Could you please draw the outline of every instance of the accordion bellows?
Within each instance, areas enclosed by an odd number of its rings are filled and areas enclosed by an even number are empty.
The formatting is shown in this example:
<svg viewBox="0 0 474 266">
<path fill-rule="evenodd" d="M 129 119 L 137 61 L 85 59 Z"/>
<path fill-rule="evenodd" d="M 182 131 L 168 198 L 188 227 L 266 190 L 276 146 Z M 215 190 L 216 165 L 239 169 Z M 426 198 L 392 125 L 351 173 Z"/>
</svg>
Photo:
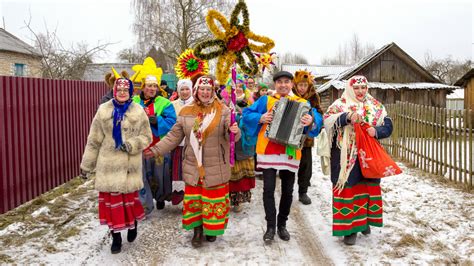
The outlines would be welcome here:
<svg viewBox="0 0 474 266">
<path fill-rule="evenodd" d="M 311 108 L 307 103 L 303 102 L 292 101 L 286 98 L 282 98 L 276 102 L 272 110 L 273 118 L 272 122 L 266 127 L 265 135 L 270 141 L 300 149 L 301 149 L 306 138 L 306 134 L 303 134 L 304 127 L 300 122 L 303 115 L 309 112 Z"/>
</svg>

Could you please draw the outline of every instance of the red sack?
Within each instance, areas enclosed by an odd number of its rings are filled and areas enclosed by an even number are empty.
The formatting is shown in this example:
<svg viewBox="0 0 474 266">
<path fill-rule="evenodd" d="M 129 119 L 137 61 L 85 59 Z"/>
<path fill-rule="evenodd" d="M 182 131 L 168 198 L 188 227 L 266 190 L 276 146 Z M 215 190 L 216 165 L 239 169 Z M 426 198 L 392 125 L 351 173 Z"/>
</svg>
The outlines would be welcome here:
<svg viewBox="0 0 474 266">
<path fill-rule="evenodd" d="M 402 173 L 401 169 L 397 165 L 387 153 L 378 141 L 374 138 L 368 135 L 367 130 L 371 126 L 365 123 L 361 124 L 357 123 L 354 126 L 356 137 L 356 143 L 358 155 L 358 159 L 361 167 L 362 175 L 366 178 L 381 178 Z"/>
</svg>

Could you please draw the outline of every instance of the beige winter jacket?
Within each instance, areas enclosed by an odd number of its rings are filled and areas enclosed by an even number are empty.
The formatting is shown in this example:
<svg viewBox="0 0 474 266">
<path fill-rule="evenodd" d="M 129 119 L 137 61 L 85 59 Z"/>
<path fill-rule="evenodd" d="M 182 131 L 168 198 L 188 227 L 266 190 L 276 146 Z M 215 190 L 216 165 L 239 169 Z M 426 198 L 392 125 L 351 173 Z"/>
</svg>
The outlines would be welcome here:
<svg viewBox="0 0 474 266">
<path fill-rule="evenodd" d="M 152 142 L 152 134 L 148 119 L 140 104 L 132 103 L 131 104 L 125 114 L 121 125 L 123 142 L 127 144 L 131 148 L 128 153 L 120 150 L 115 150 L 115 142 L 112 135 L 113 129 L 113 117 L 112 113 L 114 108 L 112 101 L 108 101 L 100 106 L 92 122 L 87 142 L 81 164 L 81 169 L 95 176 L 95 189 L 101 192 L 113 192 L 128 193 L 136 191 L 143 187 L 142 174 L 142 151 Z"/>
<path fill-rule="evenodd" d="M 203 180 L 203 186 L 210 187 L 226 183 L 230 180 L 231 172 L 229 161 L 229 150 L 230 148 L 228 127 L 230 123 L 230 109 L 223 105 L 222 106 L 221 118 L 219 124 L 213 132 L 208 136 L 204 145 L 202 154 L 205 173 Z M 197 115 L 183 115 L 180 113 L 176 123 L 168 134 L 153 147 L 151 149 L 154 153 L 162 155 L 167 153 L 177 147 L 185 136 L 185 142 L 183 150 L 184 158 L 182 165 L 183 175 L 183 179 L 185 183 L 192 186 L 196 186 L 199 181 L 199 175 L 197 165 L 197 161 L 192 148 L 189 142 L 189 137 L 192 133 L 192 129 Z M 235 138 L 236 142 L 240 137 L 240 130 Z"/>
</svg>

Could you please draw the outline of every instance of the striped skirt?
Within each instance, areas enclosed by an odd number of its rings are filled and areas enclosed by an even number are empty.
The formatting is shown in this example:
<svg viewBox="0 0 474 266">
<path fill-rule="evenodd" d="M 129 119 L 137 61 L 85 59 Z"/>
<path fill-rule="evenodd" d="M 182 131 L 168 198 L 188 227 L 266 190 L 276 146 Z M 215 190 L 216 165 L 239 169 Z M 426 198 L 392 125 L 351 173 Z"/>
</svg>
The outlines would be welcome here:
<svg viewBox="0 0 474 266">
<path fill-rule="evenodd" d="M 229 194 L 229 188 L 228 183 L 208 188 L 204 187 L 200 182 L 196 187 L 185 184 L 185 192 L 183 204 L 183 218 L 182 223 L 185 230 L 190 230 L 198 226 L 203 226 L 204 234 L 210 236 L 214 236 L 223 235 L 228 223 L 230 205 Z"/>
<path fill-rule="evenodd" d="M 145 215 L 143 207 L 139 199 L 138 191 L 126 194 L 120 193 L 99 192 L 99 207 L 98 205 L 100 225 L 108 225 L 109 229 L 115 232 L 123 230 L 135 228 L 135 220 L 139 221 L 144 219 Z"/>
<path fill-rule="evenodd" d="M 345 236 L 366 230 L 370 224 L 370 226 L 382 227 L 383 225 L 382 215 L 383 211 L 382 207 L 381 184 L 365 182 L 361 182 L 351 187 L 346 185 L 344 189 L 337 195 L 333 190 L 333 236 Z"/>
</svg>

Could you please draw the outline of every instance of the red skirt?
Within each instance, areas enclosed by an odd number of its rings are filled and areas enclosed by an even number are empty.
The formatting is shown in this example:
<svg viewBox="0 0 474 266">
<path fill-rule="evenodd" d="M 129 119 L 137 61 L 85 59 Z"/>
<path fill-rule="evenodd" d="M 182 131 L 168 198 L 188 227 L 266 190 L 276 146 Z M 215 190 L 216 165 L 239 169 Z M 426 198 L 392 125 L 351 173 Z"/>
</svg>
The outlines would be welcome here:
<svg viewBox="0 0 474 266">
<path fill-rule="evenodd" d="M 182 166 L 183 156 L 182 151 L 183 153 L 183 148 L 182 146 L 178 146 L 171 152 L 172 168 L 172 181 L 181 181 L 183 180 L 182 175 Z"/>
<path fill-rule="evenodd" d="M 143 207 L 139 199 L 138 191 L 126 194 L 120 193 L 99 192 L 99 216 L 100 224 L 104 225 L 108 225 L 110 230 L 117 232 L 118 231 L 135 228 L 135 220 L 139 221 L 144 219 L 145 215 Z"/>
</svg>

